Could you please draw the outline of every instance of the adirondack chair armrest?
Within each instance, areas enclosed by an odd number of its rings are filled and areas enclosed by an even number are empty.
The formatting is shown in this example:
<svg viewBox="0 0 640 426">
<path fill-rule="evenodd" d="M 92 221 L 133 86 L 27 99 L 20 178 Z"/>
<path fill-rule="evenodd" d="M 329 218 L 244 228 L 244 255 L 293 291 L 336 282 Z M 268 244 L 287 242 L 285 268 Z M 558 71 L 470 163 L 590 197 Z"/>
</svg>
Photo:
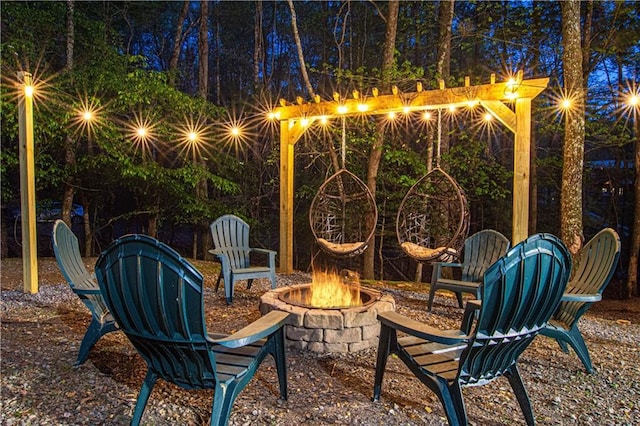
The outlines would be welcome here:
<svg viewBox="0 0 640 426">
<path fill-rule="evenodd" d="M 603 299 L 601 294 L 588 294 L 568 293 L 568 292 L 563 294 L 561 301 L 566 302 L 597 302 Z"/>
<path fill-rule="evenodd" d="M 230 262 L 228 256 L 223 251 L 216 249 L 212 249 L 208 250 L 209 253 L 215 256 L 222 265 L 222 269 L 226 268 L 230 268 Z"/>
<path fill-rule="evenodd" d="M 441 276 L 443 267 L 454 267 L 461 268 L 462 264 L 461 263 L 451 262 L 434 262 L 433 265 L 432 275 L 432 279 L 431 283 L 434 284 Z"/>
<path fill-rule="evenodd" d="M 252 323 L 233 334 L 221 339 L 212 339 L 212 343 L 218 344 L 230 348 L 236 348 L 248 345 L 272 334 L 284 325 L 289 313 L 275 310 L 268 313 Z"/>
<path fill-rule="evenodd" d="M 470 334 L 473 323 L 473 321 L 476 317 L 477 312 L 481 307 L 483 303 L 479 300 L 470 300 L 466 302 L 463 318 L 460 329 L 466 334 Z"/>
<path fill-rule="evenodd" d="M 275 264 L 275 259 L 277 252 L 273 250 L 266 249 L 260 248 L 251 248 L 250 251 L 251 253 L 255 253 L 267 255 L 269 258 L 269 263 L 270 265 Z"/>
<path fill-rule="evenodd" d="M 458 330 L 441 330 L 427 325 L 421 322 L 414 320 L 392 311 L 388 311 L 378 314 L 377 318 L 380 322 L 385 325 L 413 336 L 434 342 L 450 345 L 467 342 L 469 336 Z"/>
<path fill-rule="evenodd" d="M 82 289 L 74 286 L 73 291 L 74 293 L 80 296 L 85 295 L 100 295 L 102 291 L 98 288 L 92 289 Z"/>
</svg>

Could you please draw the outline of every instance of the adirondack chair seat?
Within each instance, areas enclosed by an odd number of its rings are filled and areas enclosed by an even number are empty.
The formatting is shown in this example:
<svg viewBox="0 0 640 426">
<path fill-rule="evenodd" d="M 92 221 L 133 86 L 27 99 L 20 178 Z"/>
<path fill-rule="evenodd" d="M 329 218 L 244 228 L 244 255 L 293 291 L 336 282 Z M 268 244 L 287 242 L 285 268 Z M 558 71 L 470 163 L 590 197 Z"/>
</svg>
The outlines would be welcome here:
<svg viewBox="0 0 640 426">
<path fill-rule="evenodd" d="M 463 261 L 458 263 L 452 262 L 434 262 L 428 301 L 428 311 L 431 311 L 435 294 L 439 290 L 448 290 L 455 293 L 459 308 L 463 307 L 462 293 L 470 293 L 478 299 L 480 284 L 485 270 L 506 253 L 510 245 L 509 240 L 499 232 L 487 229 L 479 231 L 465 240 L 463 251 Z M 461 272 L 461 280 L 443 278 L 443 268 L 458 268 Z"/>
<path fill-rule="evenodd" d="M 223 215 L 210 224 L 210 230 L 215 248 L 208 251 L 216 257 L 221 264 L 221 271 L 216 282 L 215 291 L 218 292 L 220 281 L 224 280 L 225 297 L 228 304 L 232 304 L 235 281 L 247 280 L 247 288 L 250 288 L 254 279 L 263 278 L 270 279 L 272 288 L 276 288 L 276 278 L 275 265 L 277 252 L 269 249 L 255 248 L 249 246 L 249 236 L 250 228 L 248 224 L 235 215 Z M 267 266 L 257 265 L 251 259 L 252 254 L 267 256 Z"/>
<path fill-rule="evenodd" d="M 601 300 L 603 291 L 609 283 L 615 271 L 620 255 L 620 240 L 616 231 L 610 228 L 605 228 L 596 234 L 581 250 L 578 267 L 567 288 L 560 305 L 541 334 L 555 339 L 563 352 L 568 353 L 568 344 L 572 347 L 588 373 L 594 373 L 592 362 L 585 342 L 578 327 L 579 320 L 592 304 Z"/>
<path fill-rule="evenodd" d="M 52 243 L 57 263 L 65 279 L 68 283 L 72 291 L 76 294 L 91 313 L 92 318 L 82 340 L 75 366 L 83 364 L 87 359 L 92 348 L 103 335 L 118 330 L 118 325 L 109 311 L 104 301 L 94 274 L 88 272 L 81 257 L 77 238 L 70 228 L 61 220 L 57 220 L 54 225 L 52 233 Z"/>
<path fill-rule="evenodd" d="M 274 310 L 231 335 L 216 333 L 208 333 L 204 313 L 203 276 L 195 267 L 168 246 L 146 235 L 128 235 L 115 241 L 99 257 L 96 264 L 96 275 L 107 305 L 124 332 L 147 365 L 147 373 L 138 396 L 131 424 L 138 425 L 156 381 L 160 378 L 187 389 L 214 389 L 210 425 L 226 425 L 235 399 L 253 377 L 267 355 L 271 355 L 275 361 L 280 398 L 288 398 L 284 328 L 289 313 Z"/>
<path fill-rule="evenodd" d="M 518 358 L 534 339 L 559 305 L 570 274 L 571 258 L 567 249 L 558 238 L 548 234 L 538 234 L 530 237 L 513 248 L 486 270 L 480 287 L 481 301 L 473 300 L 467 303 L 460 329 L 441 330 L 392 311 L 379 313 L 377 317 L 381 325 L 372 399 L 378 401 L 382 393 L 382 384 L 388 358 L 394 353 L 424 385 L 436 394 L 441 402 L 450 425 L 467 425 L 468 420 L 462 393 L 462 387 L 482 385 L 502 376 L 508 379 L 528 425 L 534 425 L 533 409 L 517 366 Z"/>
</svg>

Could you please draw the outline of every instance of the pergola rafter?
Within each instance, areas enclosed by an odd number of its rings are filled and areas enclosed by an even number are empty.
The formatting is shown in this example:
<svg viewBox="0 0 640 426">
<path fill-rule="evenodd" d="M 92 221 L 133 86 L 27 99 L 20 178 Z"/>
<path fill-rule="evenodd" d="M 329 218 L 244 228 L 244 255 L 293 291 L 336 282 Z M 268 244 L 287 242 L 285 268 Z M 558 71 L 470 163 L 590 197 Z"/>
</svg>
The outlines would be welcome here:
<svg viewBox="0 0 640 426">
<path fill-rule="evenodd" d="M 352 99 L 341 99 L 336 95 L 336 100 L 305 103 L 298 99 L 296 104 L 282 106 L 274 109 L 271 115 L 280 122 L 280 252 L 280 273 L 293 273 L 293 210 L 294 148 L 297 141 L 316 120 L 348 116 L 378 115 L 393 113 L 403 113 L 480 104 L 514 134 L 514 169 L 513 194 L 512 245 L 516 244 L 528 237 L 530 149 L 531 127 L 531 101 L 548 87 L 549 78 L 523 80 L 519 72 L 519 78 L 497 84 L 493 75 L 491 84 L 471 86 L 467 77 L 464 87 L 446 88 L 441 80 L 439 89 L 422 91 L 419 84 L 416 92 L 398 93 L 394 87 L 393 94 L 363 97 L 358 94 Z"/>
</svg>

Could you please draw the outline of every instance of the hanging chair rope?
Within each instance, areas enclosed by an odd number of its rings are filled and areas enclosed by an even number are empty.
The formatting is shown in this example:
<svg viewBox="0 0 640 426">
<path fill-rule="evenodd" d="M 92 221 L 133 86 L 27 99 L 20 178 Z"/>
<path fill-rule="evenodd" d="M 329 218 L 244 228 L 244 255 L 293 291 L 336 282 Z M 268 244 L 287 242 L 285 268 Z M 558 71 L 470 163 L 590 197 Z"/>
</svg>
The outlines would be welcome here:
<svg viewBox="0 0 640 426">
<path fill-rule="evenodd" d="M 342 168 L 322 184 L 312 202 L 309 213 L 310 226 L 315 239 L 324 252 L 338 256 L 354 256 L 363 253 L 374 235 L 377 222 L 377 209 L 374 198 L 365 183 L 354 174 L 346 169 L 346 124 L 343 116 L 342 125 Z"/>
<path fill-rule="evenodd" d="M 462 189 L 455 180 L 440 167 L 440 149 L 442 133 L 442 111 L 438 109 L 436 160 L 436 167 L 416 182 L 407 193 L 402 201 L 397 215 L 396 226 L 397 237 L 401 247 L 406 254 L 419 261 L 450 261 L 458 257 L 468 232 L 469 222 L 469 212 L 466 198 Z"/>
</svg>

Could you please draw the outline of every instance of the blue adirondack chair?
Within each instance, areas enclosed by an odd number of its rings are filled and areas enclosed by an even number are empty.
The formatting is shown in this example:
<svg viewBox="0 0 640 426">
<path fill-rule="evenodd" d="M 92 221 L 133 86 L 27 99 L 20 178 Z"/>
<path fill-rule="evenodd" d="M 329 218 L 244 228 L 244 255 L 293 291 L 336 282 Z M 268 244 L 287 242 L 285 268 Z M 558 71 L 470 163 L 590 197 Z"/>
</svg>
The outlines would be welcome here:
<svg viewBox="0 0 640 426">
<path fill-rule="evenodd" d="M 425 385 L 436 393 L 442 403 L 450 425 L 467 425 L 467 416 L 461 387 L 487 383 L 504 375 L 510 382 L 527 423 L 534 424 L 533 411 L 517 366 L 518 358 L 545 325 L 559 304 L 570 275 L 571 258 L 564 244 L 557 238 L 548 234 L 538 234 L 530 237 L 510 250 L 484 273 L 483 283 L 480 288 L 482 302 L 474 301 L 467 303 L 462 327 L 458 330 L 443 331 L 393 312 L 378 313 L 381 329 L 374 383 L 373 400 L 377 401 L 380 397 L 384 372 L 389 355 L 395 353 Z M 398 331 L 406 335 L 399 337 Z"/>
<path fill-rule="evenodd" d="M 92 319 L 83 338 L 75 365 L 80 365 L 85 362 L 91 349 L 104 334 L 117 330 L 118 326 L 103 300 L 99 287 L 94 275 L 88 272 L 82 260 L 77 239 L 71 229 L 61 220 L 57 220 L 54 225 L 52 233 L 52 238 L 54 253 L 59 267 L 65 279 L 74 293 L 78 295 L 81 300 L 92 314 Z"/>
<path fill-rule="evenodd" d="M 621 248 L 618 234 L 612 228 L 605 228 L 598 233 L 581 249 L 580 260 L 576 270 L 567 287 L 567 291 L 563 297 L 562 302 L 547 325 L 540 333 L 555 339 L 564 352 L 568 353 L 567 343 L 572 347 L 588 372 L 593 373 L 592 364 L 588 350 L 578 327 L 578 321 L 594 302 L 600 301 L 604 290 L 612 278 L 618 262 Z"/>
<path fill-rule="evenodd" d="M 228 304 L 232 303 L 235 281 L 248 280 L 247 288 L 251 287 L 254 278 L 269 278 L 271 282 L 271 287 L 276 289 L 276 280 L 275 263 L 276 251 L 258 248 L 250 248 L 249 243 L 249 234 L 250 228 L 248 224 L 237 216 L 228 214 L 220 217 L 210 224 L 210 228 L 215 248 L 208 251 L 217 257 L 221 264 L 221 271 L 214 289 L 218 291 L 220 280 L 224 279 L 225 298 Z M 266 255 L 268 259 L 267 266 L 258 266 L 251 262 L 251 253 Z"/>
<path fill-rule="evenodd" d="M 462 293 L 470 293 L 479 298 L 479 290 L 484 271 L 506 253 L 510 245 L 510 241 L 502 234 L 494 230 L 480 230 L 466 239 L 463 251 L 463 259 L 462 263 L 436 262 L 433 266 L 432 277 L 428 301 L 428 311 L 432 310 L 434 295 L 437 290 L 449 290 L 456 294 L 459 307 L 463 307 Z M 461 272 L 461 280 L 443 278 L 442 272 L 445 267 L 459 268 Z"/>
<path fill-rule="evenodd" d="M 139 424 L 151 392 L 158 377 L 187 389 L 214 389 L 211 419 L 211 425 L 227 425 L 232 406 L 237 396 L 250 380 L 265 357 L 270 354 L 275 360 L 281 399 L 287 399 L 287 381 L 283 326 L 289 314 L 281 311 L 273 311 L 231 335 L 209 334 L 205 325 L 203 291 L 203 277 L 198 270 L 167 245 L 145 235 L 128 235 L 115 241 L 101 254 L 96 264 L 96 275 L 107 305 L 123 331 L 147 364 L 147 373 L 138 397 L 131 425 Z"/>
</svg>

